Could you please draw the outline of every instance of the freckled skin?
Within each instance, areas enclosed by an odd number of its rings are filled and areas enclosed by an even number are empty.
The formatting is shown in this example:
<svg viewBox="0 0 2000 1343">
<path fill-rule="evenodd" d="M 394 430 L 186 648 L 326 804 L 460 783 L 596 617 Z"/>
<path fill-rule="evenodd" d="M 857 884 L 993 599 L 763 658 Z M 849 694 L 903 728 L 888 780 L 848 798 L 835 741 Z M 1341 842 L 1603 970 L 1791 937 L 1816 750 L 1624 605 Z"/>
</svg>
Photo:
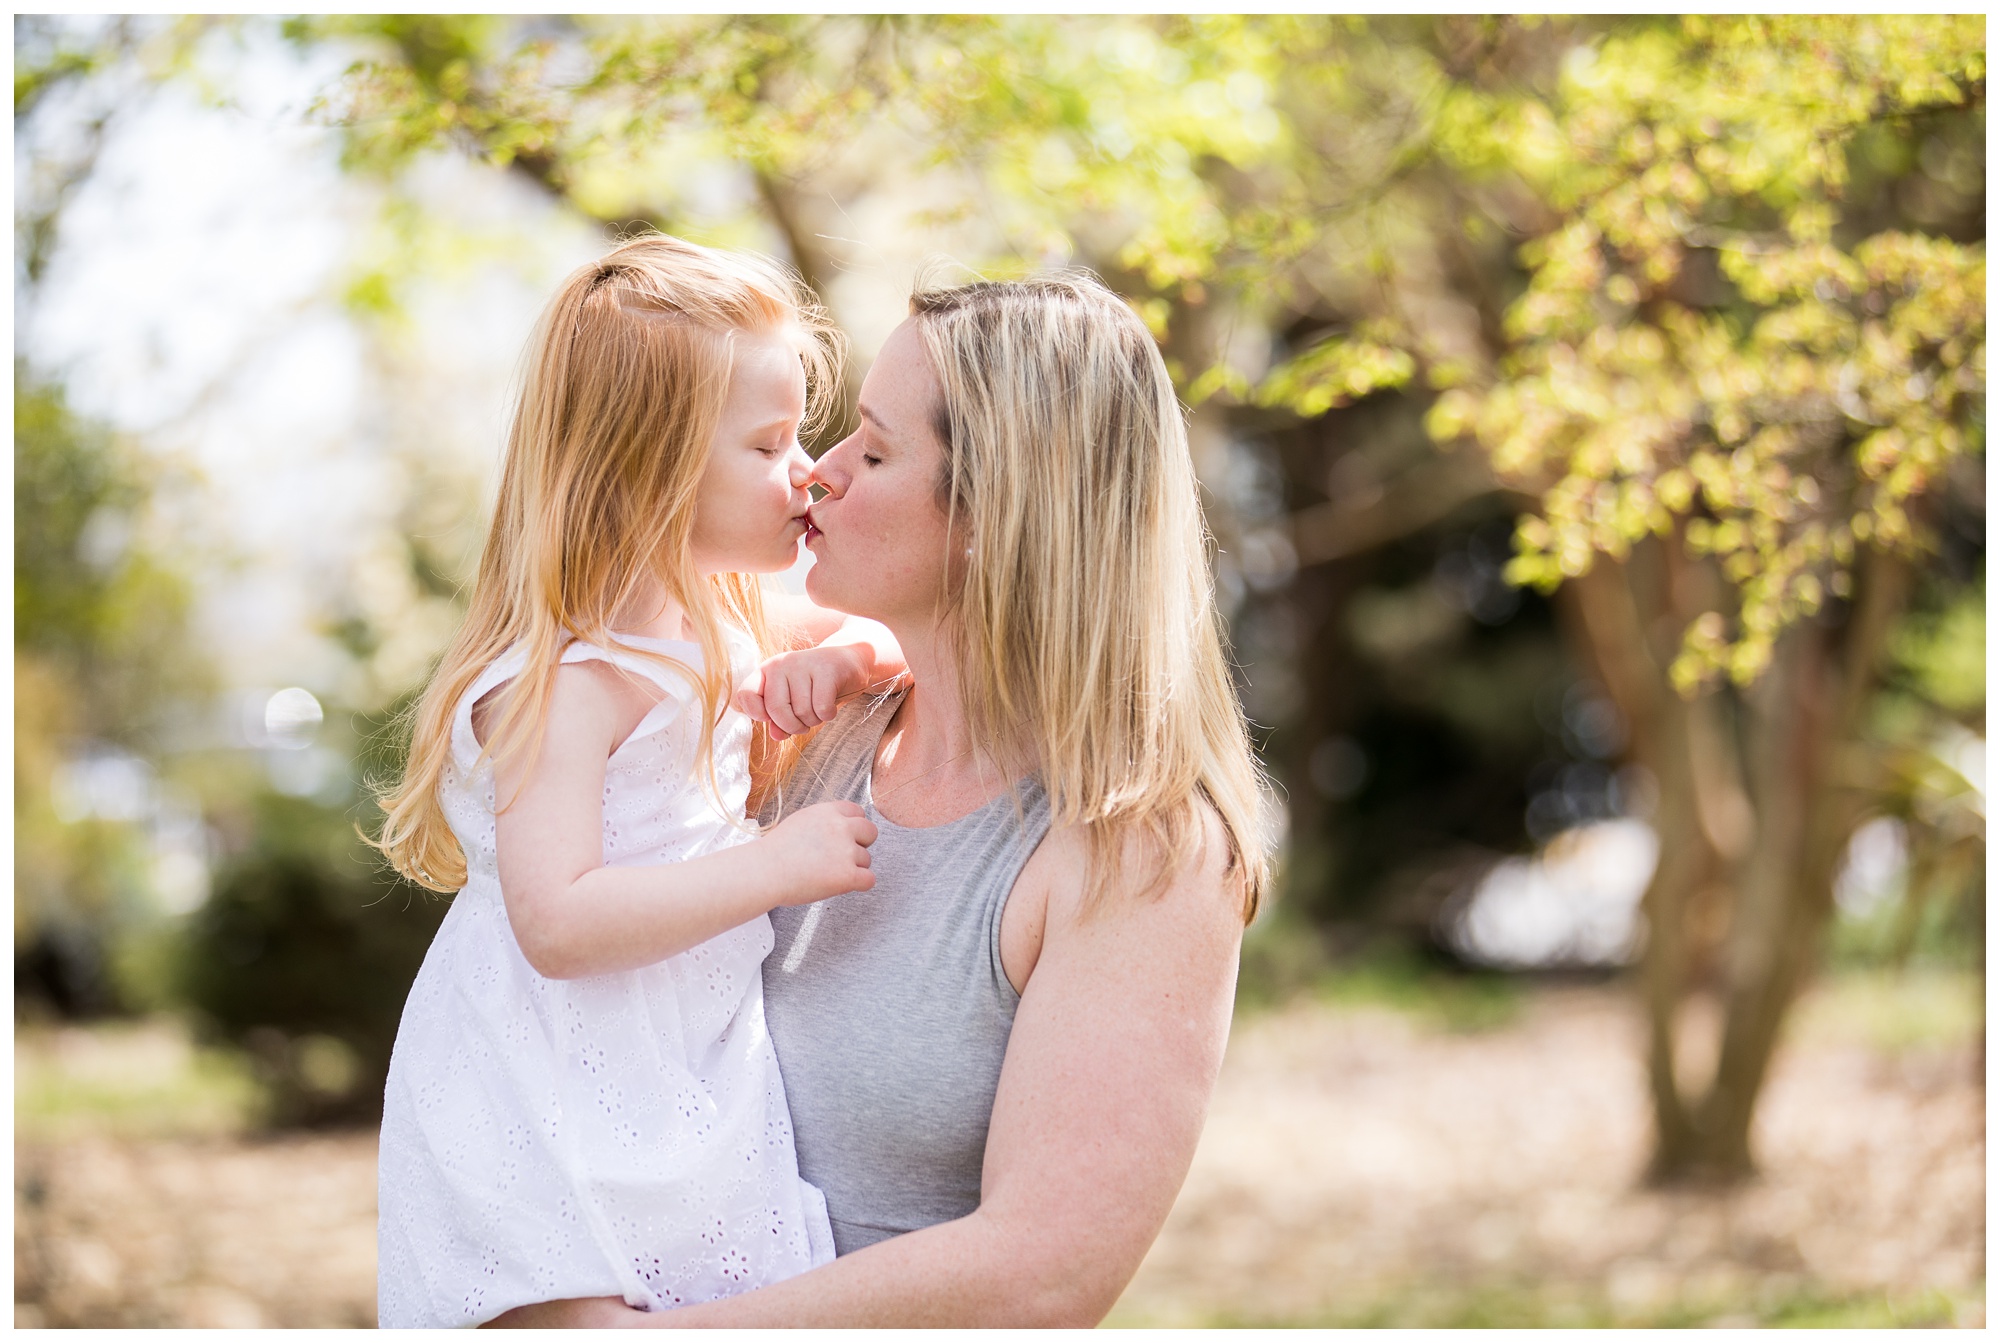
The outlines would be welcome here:
<svg viewBox="0 0 2000 1343">
<path fill-rule="evenodd" d="M 943 457 L 931 420 L 939 389 L 916 329 L 907 323 L 889 336 L 863 384 L 860 395 L 862 424 L 855 432 L 821 457 L 813 476 L 830 493 L 813 506 L 807 544 L 817 559 L 807 578 L 807 592 L 817 604 L 894 625 L 926 625 L 940 606 L 946 574 L 939 557 L 952 553 L 948 529 L 936 501 Z"/>
</svg>

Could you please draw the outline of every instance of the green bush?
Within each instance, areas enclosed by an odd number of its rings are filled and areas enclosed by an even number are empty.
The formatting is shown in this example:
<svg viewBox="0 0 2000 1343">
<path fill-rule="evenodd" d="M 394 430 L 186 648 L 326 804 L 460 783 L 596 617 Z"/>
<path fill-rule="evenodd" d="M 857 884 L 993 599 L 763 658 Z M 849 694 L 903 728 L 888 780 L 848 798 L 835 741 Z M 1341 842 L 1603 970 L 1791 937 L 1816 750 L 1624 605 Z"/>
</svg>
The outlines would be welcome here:
<svg viewBox="0 0 2000 1343">
<path fill-rule="evenodd" d="M 266 794 L 251 803 L 251 843 L 218 870 L 211 898 L 189 920 L 179 958 L 179 995 L 209 1034 L 248 1049 L 272 1094 L 272 1120 L 281 1125 L 364 1123 L 379 1117 L 382 1087 L 404 1000 L 449 901 L 396 878 L 358 838 L 350 815 L 312 802 Z"/>
</svg>

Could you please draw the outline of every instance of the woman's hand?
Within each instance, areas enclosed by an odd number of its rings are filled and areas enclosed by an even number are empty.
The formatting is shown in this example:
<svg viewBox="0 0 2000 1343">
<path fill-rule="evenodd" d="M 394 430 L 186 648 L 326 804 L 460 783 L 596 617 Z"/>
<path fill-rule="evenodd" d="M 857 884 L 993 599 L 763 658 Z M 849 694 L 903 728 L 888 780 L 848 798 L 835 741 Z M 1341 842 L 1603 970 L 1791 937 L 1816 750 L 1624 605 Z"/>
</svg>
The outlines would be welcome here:
<svg viewBox="0 0 2000 1343">
<path fill-rule="evenodd" d="M 780 654 L 764 661 L 738 688 L 734 700 L 736 707 L 752 718 L 765 723 L 772 739 L 781 740 L 810 730 L 833 719 L 842 700 L 867 690 L 876 659 L 873 649 L 860 643 L 818 646 Z"/>
<path fill-rule="evenodd" d="M 487 1322 L 485 1328 L 588 1328 L 633 1327 L 647 1322 L 647 1312 L 636 1310 L 617 1297 L 571 1299 L 535 1303 L 514 1308 Z"/>
</svg>

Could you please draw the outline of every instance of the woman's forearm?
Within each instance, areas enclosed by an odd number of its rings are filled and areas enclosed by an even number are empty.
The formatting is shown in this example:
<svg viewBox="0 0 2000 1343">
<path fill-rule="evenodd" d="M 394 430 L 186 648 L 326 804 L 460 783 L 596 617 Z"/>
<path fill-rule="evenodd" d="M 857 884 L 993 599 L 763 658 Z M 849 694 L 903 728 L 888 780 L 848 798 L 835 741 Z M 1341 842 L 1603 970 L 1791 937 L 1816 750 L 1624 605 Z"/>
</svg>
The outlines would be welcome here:
<svg viewBox="0 0 2000 1343">
<path fill-rule="evenodd" d="M 596 1320 L 648 1327 L 1084 1327 L 1095 1325 L 1109 1309 L 1124 1283 L 1106 1283 L 1088 1254 L 1060 1254 L 1049 1239 L 977 1212 L 966 1217 L 880 1242 L 807 1273 L 746 1294 L 660 1313 L 629 1312 L 624 1318 Z"/>
</svg>

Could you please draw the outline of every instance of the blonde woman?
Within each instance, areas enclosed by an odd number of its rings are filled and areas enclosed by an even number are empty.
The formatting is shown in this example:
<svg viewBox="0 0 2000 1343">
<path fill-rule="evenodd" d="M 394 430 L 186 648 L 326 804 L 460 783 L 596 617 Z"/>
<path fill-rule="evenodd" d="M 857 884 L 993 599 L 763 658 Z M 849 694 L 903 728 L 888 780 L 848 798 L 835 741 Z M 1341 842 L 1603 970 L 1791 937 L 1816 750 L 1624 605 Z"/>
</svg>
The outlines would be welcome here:
<svg viewBox="0 0 2000 1343">
<path fill-rule="evenodd" d="M 876 826 L 873 889 L 774 914 L 778 940 L 764 967 L 768 1016 L 787 1083 L 802 1173 L 826 1192 L 839 1259 L 805 1274 L 725 1301 L 644 1317 L 611 1300 L 559 1302 L 514 1313 L 507 1324 L 872 1325 L 1093 1325 L 1107 1313 L 1161 1227 L 1189 1166 L 1227 1034 L 1240 935 L 1265 883 L 1255 768 L 1225 665 L 1182 415 L 1155 344 L 1127 306 L 1091 278 L 1068 275 L 920 292 L 860 392 L 861 428 L 820 460 L 814 477 L 829 493 L 811 508 L 812 598 L 887 624 L 909 661 L 914 688 L 850 703 L 805 748 L 772 818 L 831 799 L 857 802 Z M 782 733 L 809 726 L 788 707 L 752 706 Z"/>
<path fill-rule="evenodd" d="M 771 701 L 790 718 L 789 689 L 855 690 L 893 669 L 860 629 L 844 646 L 780 654 L 787 641 L 832 635 L 840 618 L 809 608 L 791 612 L 789 637 L 768 629 L 754 574 L 790 567 L 805 529 L 808 467 L 796 434 L 832 373 L 832 332 L 795 279 L 761 260 L 652 235 L 629 242 L 568 278 L 537 327 L 468 617 L 419 704 L 408 770 L 386 796 L 381 848 L 408 877 L 456 895 L 407 1000 L 388 1076 L 380 1151 L 379 1322 L 385 1326 L 473 1325 L 549 1296 L 611 1294 L 653 1311 L 770 1284 L 832 1256 L 822 1199 L 797 1171 L 785 1097 L 762 1014 L 760 964 L 773 941 L 767 910 L 866 888 L 873 826 L 851 802 L 805 807 L 748 843 L 751 724 L 728 699 L 765 653 Z"/>
</svg>

